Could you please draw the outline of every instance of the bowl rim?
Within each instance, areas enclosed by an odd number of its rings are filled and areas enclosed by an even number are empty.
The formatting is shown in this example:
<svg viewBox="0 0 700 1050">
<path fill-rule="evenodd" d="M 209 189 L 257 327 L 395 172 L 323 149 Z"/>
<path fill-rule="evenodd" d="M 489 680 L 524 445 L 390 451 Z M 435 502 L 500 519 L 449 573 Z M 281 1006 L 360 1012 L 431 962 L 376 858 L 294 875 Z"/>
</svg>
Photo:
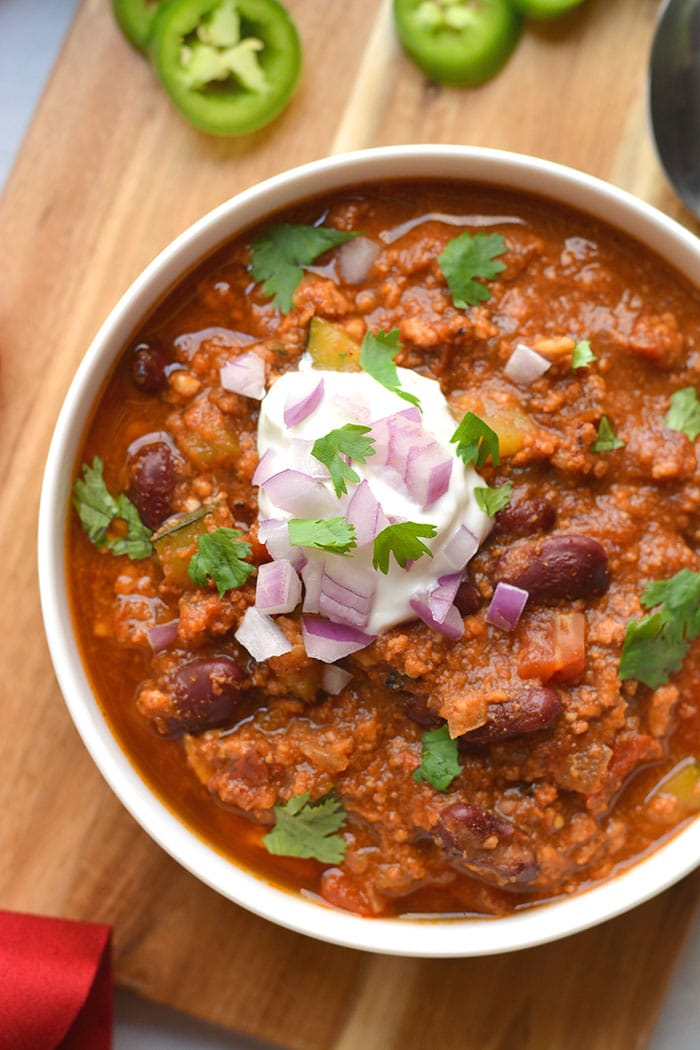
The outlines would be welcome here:
<svg viewBox="0 0 700 1050">
<path fill-rule="evenodd" d="M 574 934 L 634 908 L 687 875 L 700 863 L 700 819 L 690 822 L 626 869 L 585 890 L 501 917 L 422 917 L 371 919 L 344 912 L 266 881 L 221 854 L 178 819 L 147 784 L 110 731 L 83 667 L 73 633 L 67 590 L 65 543 L 72 469 L 95 400 L 118 355 L 140 319 L 182 275 L 231 236 L 295 202 L 344 187 L 388 179 L 439 178 L 488 183 L 544 196 L 600 219 L 644 243 L 696 284 L 700 284 L 700 240 L 679 223 L 623 190 L 584 172 L 536 157 L 482 147 L 427 144 L 381 147 L 323 158 L 285 171 L 245 190 L 204 215 L 166 246 L 133 282 L 112 309 L 83 356 L 60 410 L 48 453 L 41 491 L 38 528 L 38 568 L 42 614 L 52 662 L 68 711 L 90 755 L 114 793 L 142 828 L 175 860 L 205 884 L 246 909 L 284 927 L 330 943 L 380 953 L 420 957 L 467 957 L 524 949 Z"/>
</svg>

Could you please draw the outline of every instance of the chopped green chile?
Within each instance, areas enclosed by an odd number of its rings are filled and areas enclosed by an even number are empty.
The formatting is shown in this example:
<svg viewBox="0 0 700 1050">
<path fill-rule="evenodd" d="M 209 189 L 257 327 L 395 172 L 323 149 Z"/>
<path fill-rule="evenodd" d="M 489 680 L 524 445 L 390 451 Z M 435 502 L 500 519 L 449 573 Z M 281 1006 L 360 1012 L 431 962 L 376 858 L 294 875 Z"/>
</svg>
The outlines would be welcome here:
<svg viewBox="0 0 700 1050">
<path fill-rule="evenodd" d="M 688 757 L 658 783 L 648 797 L 648 801 L 661 797 L 669 798 L 675 801 L 684 815 L 692 815 L 700 812 L 700 760 Z"/>
</svg>

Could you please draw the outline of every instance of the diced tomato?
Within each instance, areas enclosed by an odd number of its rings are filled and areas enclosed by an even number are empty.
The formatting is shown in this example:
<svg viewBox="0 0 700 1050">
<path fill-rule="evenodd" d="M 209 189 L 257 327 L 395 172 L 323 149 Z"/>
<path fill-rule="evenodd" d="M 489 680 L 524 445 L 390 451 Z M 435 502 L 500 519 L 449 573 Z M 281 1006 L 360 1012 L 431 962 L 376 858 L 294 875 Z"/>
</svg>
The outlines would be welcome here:
<svg viewBox="0 0 700 1050">
<path fill-rule="evenodd" d="M 584 614 L 578 611 L 545 613 L 534 619 L 523 629 L 518 672 L 522 679 L 538 678 L 543 682 L 569 683 L 580 677 L 585 667 L 585 643 L 586 621 Z"/>
</svg>

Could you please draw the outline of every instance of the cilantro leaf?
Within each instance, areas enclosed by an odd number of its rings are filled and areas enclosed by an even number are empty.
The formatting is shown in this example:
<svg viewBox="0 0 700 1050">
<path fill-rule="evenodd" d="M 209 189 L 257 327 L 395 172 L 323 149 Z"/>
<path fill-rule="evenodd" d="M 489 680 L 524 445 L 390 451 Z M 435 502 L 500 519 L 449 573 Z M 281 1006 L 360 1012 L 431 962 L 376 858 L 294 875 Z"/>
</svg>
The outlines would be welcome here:
<svg viewBox="0 0 700 1050">
<path fill-rule="evenodd" d="M 697 392 L 694 387 L 686 387 L 673 393 L 670 400 L 670 406 L 664 419 L 665 425 L 670 429 L 684 433 L 694 442 L 700 433 L 700 405 L 698 401 Z"/>
<path fill-rule="evenodd" d="M 424 733 L 422 737 L 422 757 L 421 764 L 413 773 L 413 778 L 419 783 L 426 781 L 439 791 L 445 791 L 450 785 L 455 777 L 461 773 L 461 767 L 458 760 L 458 741 L 450 737 L 448 726 L 444 725 L 434 730 Z"/>
<path fill-rule="evenodd" d="M 419 537 L 430 538 L 436 536 L 437 526 L 426 523 L 409 522 L 391 524 L 379 532 L 374 541 L 373 552 L 373 567 L 380 570 L 383 574 L 388 574 L 390 557 L 392 553 L 400 567 L 405 568 L 409 560 L 414 561 L 426 554 L 432 558 L 432 553 Z"/>
<path fill-rule="evenodd" d="M 474 463 L 477 468 L 482 468 L 490 454 L 493 463 L 496 467 L 500 462 L 499 441 L 497 433 L 493 430 L 479 417 L 469 410 L 465 414 L 451 438 L 451 443 L 457 443 L 456 454 L 466 464 Z"/>
<path fill-rule="evenodd" d="M 303 275 L 303 267 L 311 264 L 326 251 L 356 236 L 356 232 L 347 232 L 331 228 L 277 223 L 269 226 L 254 242 L 251 248 L 251 272 L 256 282 L 263 282 L 263 293 L 273 297 L 273 304 L 285 314 L 293 307 L 293 295 Z"/>
<path fill-rule="evenodd" d="M 342 517 L 337 517 L 323 520 L 303 519 L 290 519 L 288 525 L 290 545 L 323 550 L 338 554 L 345 554 L 356 547 L 355 528 Z"/>
<path fill-rule="evenodd" d="M 505 269 L 505 265 L 495 259 L 506 251 L 506 243 L 504 237 L 497 233 L 490 234 L 478 233 L 473 235 L 466 232 L 450 240 L 438 258 L 440 268 L 448 284 L 454 304 L 461 310 L 487 300 L 492 296 L 490 290 L 477 279 L 492 279 Z"/>
<path fill-rule="evenodd" d="M 323 437 L 316 440 L 310 453 L 328 468 L 337 497 L 346 492 L 346 481 L 357 483 L 360 479 L 358 475 L 349 465 L 344 457 L 346 456 L 364 464 L 367 457 L 375 454 L 374 439 L 364 436 L 370 432 L 370 427 L 357 424 L 347 424 L 339 428 L 332 430 Z"/>
<path fill-rule="evenodd" d="M 346 843 L 342 836 L 336 833 L 346 824 L 347 816 L 337 795 L 332 793 L 315 803 L 311 803 L 309 791 L 291 798 L 286 804 L 274 806 L 276 822 L 274 828 L 263 837 L 263 843 L 270 854 L 306 858 L 313 858 L 327 864 L 340 864 L 345 857 Z"/>
<path fill-rule="evenodd" d="M 603 415 L 600 420 L 596 439 L 591 447 L 591 451 L 596 452 L 612 451 L 624 447 L 626 443 L 622 440 L 617 438 L 614 432 L 611 424 L 607 416 Z"/>
<path fill-rule="evenodd" d="M 100 549 L 110 549 L 114 555 L 126 555 L 133 560 L 140 560 L 152 554 L 151 531 L 141 520 L 136 506 L 122 492 L 115 498 L 108 490 L 104 481 L 102 458 L 95 456 L 91 466 L 83 464 L 83 478 L 79 478 L 74 482 L 72 500 L 84 530 L 93 544 Z M 126 525 L 126 533 L 110 535 L 108 530 L 116 520 Z"/>
<path fill-rule="evenodd" d="M 420 409 L 419 399 L 414 395 L 401 389 L 400 383 L 394 358 L 401 348 L 399 330 L 395 329 L 390 332 L 379 331 L 375 334 L 367 332 L 363 340 L 360 352 L 360 364 L 361 368 L 387 389 Z"/>
<path fill-rule="evenodd" d="M 252 549 L 250 543 L 239 539 L 242 534 L 239 530 L 223 527 L 219 527 L 213 531 L 199 536 L 196 551 L 188 566 L 188 574 L 197 587 L 206 587 L 210 578 L 215 583 L 220 597 L 228 590 L 242 586 L 254 570 L 254 566 L 242 559 L 250 556 Z"/>
<path fill-rule="evenodd" d="M 646 609 L 660 605 L 657 611 L 639 620 L 628 623 L 620 660 L 619 677 L 624 679 L 634 678 L 654 689 L 667 682 L 670 674 L 680 669 L 690 643 L 700 636 L 700 574 L 686 569 L 666 580 L 653 582 L 645 588 L 641 600 Z"/>
<path fill-rule="evenodd" d="M 579 368 L 586 367 L 598 359 L 592 351 L 589 340 L 581 340 L 575 346 L 572 353 L 571 367 L 573 371 Z"/>
<path fill-rule="evenodd" d="M 491 488 L 487 486 L 473 488 L 474 496 L 478 506 L 483 512 L 492 517 L 500 510 L 504 509 L 509 504 L 512 490 L 512 482 L 507 482 L 497 488 Z"/>
</svg>

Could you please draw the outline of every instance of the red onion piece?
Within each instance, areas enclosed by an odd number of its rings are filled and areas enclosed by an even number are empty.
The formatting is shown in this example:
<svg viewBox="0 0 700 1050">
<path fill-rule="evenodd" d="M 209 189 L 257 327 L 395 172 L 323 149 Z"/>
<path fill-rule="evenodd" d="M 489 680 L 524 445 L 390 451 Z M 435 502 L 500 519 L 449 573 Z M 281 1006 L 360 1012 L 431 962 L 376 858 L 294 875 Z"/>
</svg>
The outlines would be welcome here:
<svg viewBox="0 0 700 1050">
<path fill-rule="evenodd" d="M 518 343 L 505 366 L 504 371 L 509 378 L 520 385 L 528 385 L 541 376 L 551 367 L 551 362 L 523 343 Z"/>
<path fill-rule="evenodd" d="M 258 486 L 262 485 L 271 477 L 285 469 L 286 465 L 283 460 L 279 452 L 270 448 L 261 457 L 252 477 L 252 484 Z"/>
<path fill-rule="evenodd" d="M 325 465 L 312 455 L 313 441 L 294 437 L 291 442 L 291 467 L 316 479 L 330 479 L 330 474 Z"/>
<path fill-rule="evenodd" d="M 329 619 L 337 623 L 352 625 L 358 627 L 365 627 L 369 621 L 376 584 L 375 574 L 368 570 L 361 569 L 351 563 L 347 564 L 334 559 L 332 573 L 328 570 L 328 561 L 322 574 L 318 604 L 319 611 Z"/>
<path fill-rule="evenodd" d="M 233 359 L 222 366 L 220 370 L 220 381 L 223 388 L 230 391 L 259 400 L 265 395 L 265 363 L 254 351 L 248 351 Z"/>
<path fill-rule="evenodd" d="M 289 531 L 287 519 L 266 519 L 258 523 L 258 537 L 267 547 L 269 553 L 273 559 L 288 559 L 296 571 L 300 571 L 306 563 L 307 559 L 301 547 L 291 546 L 289 539 Z"/>
<path fill-rule="evenodd" d="M 379 502 L 374 495 L 367 480 L 363 480 L 360 484 L 355 487 L 346 510 L 346 520 L 355 527 L 355 541 L 359 548 L 373 541 L 378 533 L 388 526 L 389 522 L 385 515 Z"/>
<path fill-rule="evenodd" d="M 372 266 L 381 252 L 380 246 L 366 237 L 358 236 L 347 241 L 339 248 L 337 258 L 339 271 L 343 281 L 349 284 L 358 284 L 365 280 L 369 274 Z"/>
<path fill-rule="evenodd" d="M 417 430 L 422 432 L 420 411 L 415 405 L 407 409 L 379 419 L 371 423 L 371 436 L 375 442 L 374 447 L 375 454 L 372 458 L 372 466 L 379 466 L 387 465 L 389 460 L 389 446 L 393 439 L 394 443 L 398 435 L 393 433 L 396 428 L 397 432 L 404 421 L 418 425 Z"/>
<path fill-rule="evenodd" d="M 464 630 L 463 619 L 454 605 L 450 606 L 444 620 L 438 622 L 432 614 L 428 603 L 423 596 L 415 595 L 410 602 L 411 607 L 416 614 L 427 626 L 453 640 L 457 640 L 462 637 Z"/>
<path fill-rule="evenodd" d="M 319 613 L 319 605 L 324 565 L 322 561 L 314 560 L 308 562 L 301 570 L 301 574 L 304 585 L 304 600 L 302 608 L 304 612 L 315 613 Z"/>
<path fill-rule="evenodd" d="M 292 564 L 289 560 L 283 558 L 259 565 L 257 577 L 255 605 L 260 611 L 269 614 L 284 613 L 291 612 L 301 600 L 301 582 Z"/>
<path fill-rule="evenodd" d="M 507 583 L 499 582 L 496 587 L 494 594 L 486 614 L 486 622 L 510 631 L 516 627 L 529 596 L 528 591 Z"/>
<path fill-rule="evenodd" d="M 322 683 L 322 687 L 324 691 L 331 695 L 335 695 L 339 694 L 352 678 L 352 674 L 344 669 L 333 664 L 329 664 L 323 669 Z"/>
<path fill-rule="evenodd" d="M 466 525 L 460 525 L 455 532 L 445 544 L 442 550 L 442 555 L 454 569 L 462 569 L 477 551 L 479 547 L 479 540 Z"/>
<path fill-rule="evenodd" d="M 157 653 L 173 644 L 177 639 L 178 633 L 179 619 L 175 619 L 165 623 L 157 624 L 146 631 L 149 643 L 154 653 Z"/>
<path fill-rule="evenodd" d="M 275 656 L 279 656 L 292 650 L 292 646 L 283 631 L 275 623 L 270 616 L 251 606 L 246 611 L 239 627 L 234 636 L 258 663 Z"/>
<path fill-rule="evenodd" d="M 305 419 L 317 408 L 323 397 L 324 389 L 324 381 L 322 377 L 311 391 L 299 400 L 291 404 L 287 403 L 284 408 L 283 415 L 285 425 L 289 427 L 296 425 Z"/>
<path fill-rule="evenodd" d="M 295 517 L 316 519 L 330 517 L 338 513 L 338 502 L 321 482 L 297 470 L 286 469 L 266 480 L 264 484 L 265 493 L 273 504 Z"/>
<path fill-rule="evenodd" d="M 371 644 L 377 635 L 369 635 L 352 626 L 334 623 L 319 618 L 302 616 L 302 632 L 307 655 L 326 663 L 332 663 Z"/>
<path fill-rule="evenodd" d="M 453 604 L 462 579 L 462 572 L 441 576 L 437 581 L 437 585 L 428 592 L 428 606 L 432 617 L 439 623 L 443 624 Z"/>
<path fill-rule="evenodd" d="M 425 510 L 448 491 L 454 457 L 435 441 L 431 443 L 421 448 L 414 446 L 408 456 L 405 479 L 411 498 Z"/>
</svg>

